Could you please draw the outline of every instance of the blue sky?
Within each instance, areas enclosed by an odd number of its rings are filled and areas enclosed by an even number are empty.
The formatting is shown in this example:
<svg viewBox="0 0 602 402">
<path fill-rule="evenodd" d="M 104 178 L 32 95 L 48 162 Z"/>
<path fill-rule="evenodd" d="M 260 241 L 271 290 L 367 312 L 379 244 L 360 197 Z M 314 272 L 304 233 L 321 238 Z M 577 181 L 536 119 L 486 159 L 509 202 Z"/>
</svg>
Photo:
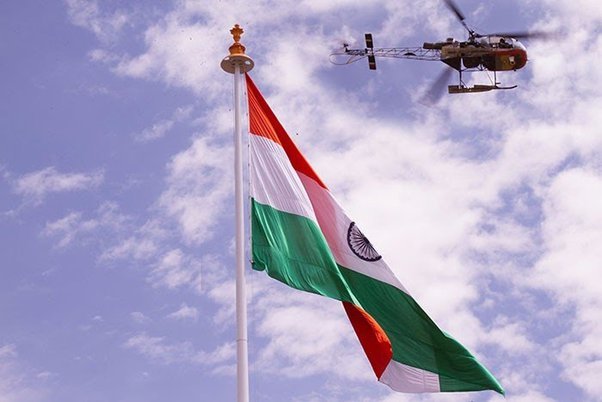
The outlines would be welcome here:
<svg viewBox="0 0 602 402">
<path fill-rule="evenodd" d="M 524 70 L 498 75 L 504 84 L 518 84 L 514 91 L 444 97 L 434 108 L 416 102 L 443 67 L 442 63 L 378 60 L 378 71 L 369 71 L 363 61 L 345 67 L 329 64 L 328 53 L 345 41 L 361 46 L 364 32 L 373 32 L 376 46 L 411 46 L 466 34 L 441 1 L 251 1 L 4 1 L 0 7 L 1 96 L 0 101 L 0 273 L 0 402 L 89 401 L 229 401 L 235 399 L 235 358 L 232 178 L 232 80 L 218 66 L 232 40 L 228 31 L 235 22 L 245 27 L 243 42 L 257 65 L 251 74 L 281 121 L 350 215 L 357 221 L 409 291 L 440 326 L 471 349 L 505 386 L 509 402 L 596 401 L 601 393 L 602 287 L 599 282 L 602 234 L 602 137 L 601 8 L 595 0 L 560 2 L 549 0 L 493 2 L 458 0 L 470 25 L 482 32 L 530 28 L 562 31 L 558 40 L 526 43 L 531 61 Z M 376 381 L 339 303 L 288 289 L 260 273 L 248 271 L 251 398 L 256 401 L 503 401 L 493 393 L 415 396 L 395 393 Z M 487 81 L 484 75 L 472 75 L 471 82 Z"/>
</svg>

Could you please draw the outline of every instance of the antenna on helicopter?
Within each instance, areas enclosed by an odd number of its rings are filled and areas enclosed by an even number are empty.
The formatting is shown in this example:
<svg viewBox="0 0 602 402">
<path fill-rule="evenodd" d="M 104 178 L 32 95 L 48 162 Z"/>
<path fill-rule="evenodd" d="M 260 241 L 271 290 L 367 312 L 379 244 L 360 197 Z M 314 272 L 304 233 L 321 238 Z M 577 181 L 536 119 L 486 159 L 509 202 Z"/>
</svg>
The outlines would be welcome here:
<svg viewBox="0 0 602 402">
<path fill-rule="evenodd" d="M 368 60 L 370 70 L 376 70 L 376 62 L 374 54 L 374 50 L 372 34 L 370 33 L 366 33 L 365 36 L 366 48 L 366 52 Z"/>
</svg>

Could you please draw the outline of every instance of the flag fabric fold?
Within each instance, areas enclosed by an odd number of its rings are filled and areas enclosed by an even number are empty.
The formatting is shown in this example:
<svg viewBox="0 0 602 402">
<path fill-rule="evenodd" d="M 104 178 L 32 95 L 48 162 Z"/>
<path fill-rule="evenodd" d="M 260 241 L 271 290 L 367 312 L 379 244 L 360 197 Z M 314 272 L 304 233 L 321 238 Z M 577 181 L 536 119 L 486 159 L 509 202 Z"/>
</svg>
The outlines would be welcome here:
<svg viewBox="0 0 602 402">
<path fill-rule="evenodd" d="M 297 289 L 325 296 L 341 301 L 354 330 L 378 379 L 396 391 L 407 392 L 438 392 L 491 390 L 504 394 L 503 388 L 484 366 L 480 364 L 466 348 L 438 328 L 402 285 L 355 222 L 350 219 L 288 135 L 249 76 L 246 75 L 249 115 L 249 129 L 252 260 L 254 270 L 266 271 L 269 276 Z"/>
</svg>

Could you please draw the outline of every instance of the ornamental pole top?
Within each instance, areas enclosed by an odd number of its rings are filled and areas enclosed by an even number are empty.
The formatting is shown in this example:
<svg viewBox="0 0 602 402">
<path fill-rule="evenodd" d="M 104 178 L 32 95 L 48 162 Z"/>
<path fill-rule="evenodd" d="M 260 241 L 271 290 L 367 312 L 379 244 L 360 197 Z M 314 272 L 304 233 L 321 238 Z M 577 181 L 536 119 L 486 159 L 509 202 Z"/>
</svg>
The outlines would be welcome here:
<svg viewBox="0 0 602 402">
<path fill-rule="evenodd" d="M 229 55 L 221 61 L 221 66 L 223 70 L 229 73 L 234 73 L 236 65 L 240 66 L 240 72 L 245 73 L 251 70 L 254 66 L 253 60 L 247 55 L 245 53 L 246 48 L 240 41 L 242 34 L 243 36 L 244 31 L 239 24 L 235 24 L 233 28 L 229 31 L 232 35 L 234 42 L 229 48 Z"/>
<path fill-rule="evenodd" d="M 244 30 L 241 28 L 239 24 L 235 24 L 233 28 L 230 31 L 233 37 L 234 42 L 233 46 L 238 45 L 242 46 L 243 52 L 244 54 L 244 49 L 245 49 L 240 42 L 240 40 L 243 33 L 244 35 Z"/>
</svg>

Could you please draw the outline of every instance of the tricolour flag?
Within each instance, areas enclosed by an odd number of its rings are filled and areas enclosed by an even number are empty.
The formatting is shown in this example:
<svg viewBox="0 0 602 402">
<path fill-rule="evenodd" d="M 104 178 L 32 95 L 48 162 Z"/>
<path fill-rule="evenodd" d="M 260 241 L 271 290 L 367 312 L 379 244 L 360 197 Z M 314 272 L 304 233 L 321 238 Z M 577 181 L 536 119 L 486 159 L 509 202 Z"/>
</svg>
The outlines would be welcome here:
<svg viewBox="0 0 602 402">
<path fill-rule="evenodd" d="M 465 347 L 438 328 L 402 285 L 356 224 L 348 217 L 325 185 L 289 137 L 248 75 L 246 77 L 250 125 L 250 174 L 252 258 L 253 269 L 266 271 L 268 275 L 294 288 L 322 295 L 341 301 L 361 344 L 378 379 L 395 390 L 403 392 L 436 392 L 493 390 L 503 394 L 503 388 L 489 372 Z"/>
</svg>

